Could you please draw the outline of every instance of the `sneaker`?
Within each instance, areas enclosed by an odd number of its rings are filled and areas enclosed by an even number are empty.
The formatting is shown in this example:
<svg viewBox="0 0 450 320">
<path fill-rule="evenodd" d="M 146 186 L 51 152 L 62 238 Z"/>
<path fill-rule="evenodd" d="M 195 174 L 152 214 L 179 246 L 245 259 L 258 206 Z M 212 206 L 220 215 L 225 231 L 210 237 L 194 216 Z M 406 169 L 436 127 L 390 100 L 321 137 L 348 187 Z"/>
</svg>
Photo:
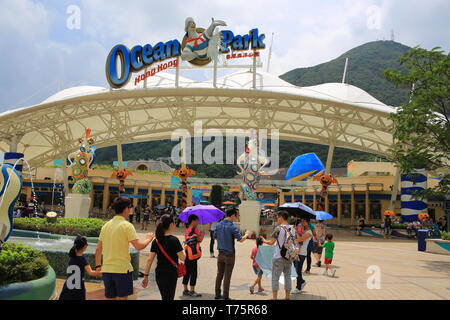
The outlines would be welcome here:
<svg viewBox="0 0 450 320">
<path fill-rule="evenodd" d="M 184 290 L 183 292 L 183 296 L 191 296 L 191 294 L 189 290 Z"/>
<path fill-rule="evenodd" d="M 306 270 L 302 273 L 306 274 L 310 274 L 310 271 L 308 270 Z"/>
<path fill-rule="evenodd" d="M 299 290 L 303 290 L 304 286 L 305 287 L 307 283 L 307 281 L 303 281 L 301 284 L 301 289 Z"/>
<path fill-rule="evenodd" d="M 335 277 L 336 269 L 333 269 L 331 275 L 331 277 Z"/>
<path fill-rule="evenodd" d="M 326 269 L 323 274 L 324 275 L 328 275 L 328 269 Z"/>
<path fill-rule="evenodd" d="M 292 294 L 297 294 L 301 293 L 301 290 L 300 290 L 296 288 L 292 291 Z"/>
<path fill-rule="evenodd" d="M 250 295 L 251 294 L 255 293 L 254 292 L 254 286 L 249 286 Z"/>
<path fill-rule="evenodd" d="M 210 256 L 211 258 L 215 258 L 215 256 L 212 252 Z"/>
<path fill-rule="evenodd" d="M 215 296 L 215 298 L 213 299 L 218 300 L 224 300 L 223 296 L 219 295 L 220 296 Z"/>
<path fill-rule="evenodd" d="M 264 287 L 263 289 L 262 287 L 258 289 L 258 292 L 263 292 L 264 291 Z"/>
<path fill-rule="evenodd" d="M 191 297 L 201 297 L 202 295 L 198 293 L 194 292 L 196 291 L 191 291 L 190 294 Z"/>
</svg>

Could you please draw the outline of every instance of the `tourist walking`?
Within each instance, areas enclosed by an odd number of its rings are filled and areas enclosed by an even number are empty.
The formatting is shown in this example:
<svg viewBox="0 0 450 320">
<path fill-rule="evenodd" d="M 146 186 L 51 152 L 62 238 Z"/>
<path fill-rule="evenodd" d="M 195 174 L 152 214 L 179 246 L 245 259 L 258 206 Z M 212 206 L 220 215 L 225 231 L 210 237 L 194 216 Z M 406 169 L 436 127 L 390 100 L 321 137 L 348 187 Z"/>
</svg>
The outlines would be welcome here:
<svg viewBox="0 0 450 320">
<path fill-rule="evenodd" d="M 303 278 L 302 271 L 304 262 L 307 257 L 307 252 L 309 244 L 312 240 L 313 235 L 309 225 L 309 219 L 302 218 L 300 223 L 302 230 L 302 235 L 298 234 L 297 239 L 298 242 L 301 243 L 299 256 L 299 260 L 293 262 L 296 269 L 297 276 L 296 287 L 292 293 L 295 294 L 300 294 L 307 282 Z"/>
<path fill-rule="evenodd" d="M 131 202 L 129 198 L 119 197 L 113 201 L 112 207 L 116 215 L 102 227 L 100 234 L 95 256 L 96 264 L 96 269 L 101 268 L 97 271 L 102 271 L 105 290 L 105 298 L 112 299 L 127 300 L 129 295 L 133 294 L 133 281 L 132 277 L 133 267 L 131 264 L 131 258 L 129 248 L 130 242 L 136 250 L 144 250 L 154 238 L 153 233 L 148 233 L 145 240 L 139 240 L 136 233 L 134 226 L 127 220 L 130 213 Z"/>
<path fill-rule="evenodd" d="M 362 233 L 361 231 L 365 228 L 365 220 L 363 216 L 361 216 L 358 220 L 358 224 L 356 228 L 356 235 L 361 237 Z"/>
<path fill-rule="evenodd" d="M 251 256 L 250 254 L 250 258 L 252 261 L 252 266 L 253 270 L 257 277 L 255 281 L 252 286 L 249 287 L 250 293 L 253 294 L 254 292 L 255 286 L 258 285 L 258 292 L 263 292 L 264 290 L 261 283 L 263 272 L 261 268 L 259 266 L 256 261 L 256 258 L 259 247 L 263 244 L 263 240 L 262 239 L 258 237 L 256 240 L 256 247 L 252 249 Z"/>
<path fill-rule="evenodd" d="M 326 237 L 326 242 L 322 245 L 325 249 L 325 261 L 324 261 L 326 268 L 324 274 L 329 276 L 334 277 L 336 272 L 336 269 L 332 267 L 332 262 L 334 254 L 335 243 L 331 240 L 333 239 L 333 234 L 327 234 Z M 331 274 L 327 273 L 330 269 Z"/>
<path fill-rule="evenodd" d="M 132 205 L 130 208 L 129 221 L 132 225 L 133 223 L 134 212 L 134 208 Z"/>
<path fill-rule="evenodd" d="M 217 261 L 217 268 L 218 266 L 215 288 L 215 300 L 230 300 L 229 291 L 232 273 L 235 262 L 235 241 L 244 242 L 250 235 L 248 229 L 243 237 L 237 227 L 232 223 L 238 221 L 238 212 L 235 208 L 231 208 L 226 211 L 226 218 L 217 224 L 215 229 L 214 236 L 218 243 L 218 249 L 219 253 Z M 222 280 L 223 282 L 223 296 L 221 293 Z"/>
<path fill-rule="evenodd" d="M 296 242 L 296 229 L 288 224 L 289 213 L 283 210 L 278 212 L 277 219 L 278 226 L 277 226 L 272 234 L 272 240 L 267 240 L 263 237 L 261 237 L 264 244 L 273 245 L 276 243 L 275 250 L 272 262 L 272 290 L 273 300 L 277 300 L 279 285 L 279 278 L 283 272 L 284 277 L 285 299 L 289 300 L 291 289 L 291 275 L 292 261 L 287 259 L 281 254 L 281 250 L 285 251 L 286 249 L 285 244 L 294 237 L 294 242 Z"/>
<path fill-rule="evenodd" d="M 155 257 L 157 257 L 157 265 L 155 271 L 155 277 L 157 285 L 161 295 L 162 300 L 174 300 L 178 275 L 178 266 L 179 260 L 185 261 L 185 255 L 184 250 L 178 238 L 172 235 L 175 225 L 173 218 L 170 215 L 166 214 L 161 217 L 161 221 L 156 228 L 156 240 L 152 243 L 146 266 L 143 280 L 141 284 L 145 288 L 147 288 L 149 279 L 149 273 Z"/>
<path fill-rule="evenodd" d="M 313 251 L 315 247 L 315 242 L 317 242 L 317 236 L 315 230 L 315 226 L 312 222 L 308 224 L 310 230 L 311 230 L 313 236 L 312 240 L 314 240 L 308 243 L 306 259 L 307 264 L 305 272 L 305 274 L 309 274 L 311 269 L 312 262 L 312 258 L 311 256 Z M 303 232 L 301 225 L 301 221 L 300 224 L 297 229 L 297 234 L 298 232 L 301 236 L 302 235 L 304 231 Z"/>
<path fill-rule="evenodd" d="M 313 253 L 316 260 L 316 265 L 317 267 L 321 267 L 321 260 L 323 248 L 322 246 L 325 241 L 326 231 L 326 226 L 323 222 L 323 220 L 318 220 L 318 223 L 315 224 L 316 235 L 317 237 L 317 242 L 314 248 Z"/>
<path fill-rule="evenodd" d="M 147 205 L 143 212 L 143 217 L 141 229 L 143 230 L 147 230 L 148 224 L 150 220 L 150 215 L 151 211 L 149 206 Z"/>
<path fill-rule="evenodd" d="M 69 252 L 69 258 L 67 272 L 67 279 L 64 284 L 63 288 L 59 297 L 59 300 L 86 300 L 86 290 L 84 280 L 85 272 L 94 277 L 100 277 L 102 276 L 101 272 L 92 270 L 92 269 L 87 260 L 83 255 L 89 245 L 86 238 L 82 236 L 77 236 L 72 247 Z M 71 284 L 68 284 L 69 280 Z"/>
<path fill-rule="evenodd" d="M 198 267 L 198 261 L 202 255 L 200 244 L 204 237 L 204 233 L 200 232 L 198 228 L 197 229 L 199 218 L 195 215 L 190 215 L 188 218 L 188 222 L 189 226 L 185 232 L 185 247 L 186 257 L 185 261 L 186 269 L 186 274 L 183 279 L 183 285 L 184 287 L 183 296 L 198 297 L 202 295 L 195 292 L 195 287 L 197 279 Z M 190 286 L 190 291 L 188 288 L 188 283 Z"/>
<path fill-rule="evenodd" d="M 392 221 L 390 217 L 391 216 L 386 216 L 384 220 L 384 230 L 385 238 L 390 238 L 391 236 L 392 228 L 391 230 L 392 225 Z"/>
<path fill-rule="evenodd" d="M 215 258 L 214 245 L 215 243 L 214 234 L 216 227 L 216 226 L 218 222 L 213 222 L 209 224 L 210 240 L 209 248 L 210 250 L 210 256 L 211 258 Z"/>
<path fill-rule="evenodd" d="M 134 211 L 135 219 L 136 223 L 138 223 L 139 225 L 141 218 L 140 220 L 141 214 L 141 206 L 139 205 L 137 206 L 136 207 Z"/>
</svg>

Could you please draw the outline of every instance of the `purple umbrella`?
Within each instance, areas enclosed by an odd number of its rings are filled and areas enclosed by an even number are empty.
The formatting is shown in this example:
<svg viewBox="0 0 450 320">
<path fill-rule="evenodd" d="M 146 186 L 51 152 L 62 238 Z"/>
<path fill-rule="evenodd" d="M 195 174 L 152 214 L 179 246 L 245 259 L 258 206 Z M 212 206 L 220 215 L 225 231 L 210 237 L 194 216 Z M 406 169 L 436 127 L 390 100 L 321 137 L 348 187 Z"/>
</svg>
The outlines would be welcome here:
<svg viewBox="0 0 450 320">
<path fill-rule="evenodd" d="M 199 219 L 199 224 L 206 224 L 218 221 L 223 217 L 224 217 L 225 213 L 212 205 L 198 205 L 194 206 L 185 208 L 181 214 L 178 219 L 186 223 L 188 222 L 188 217 L 191 215 L 196 215 Z"/>
</svg>

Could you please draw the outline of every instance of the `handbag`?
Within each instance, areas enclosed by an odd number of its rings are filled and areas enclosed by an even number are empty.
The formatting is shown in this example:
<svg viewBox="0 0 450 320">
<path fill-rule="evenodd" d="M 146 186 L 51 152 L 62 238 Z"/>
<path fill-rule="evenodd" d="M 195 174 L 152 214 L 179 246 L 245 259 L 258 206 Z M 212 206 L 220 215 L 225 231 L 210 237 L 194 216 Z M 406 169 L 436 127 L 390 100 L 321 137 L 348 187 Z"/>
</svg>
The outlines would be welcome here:
<svg viewBox="0 0 450 320">
<path fill-rule="evenodd" d="M 177 270 L 178 277 L 184 277 L 186 274 L 186 268 L 185 264 L 181 263 L 176 264 L 173 260 L 166 252 L 156 238 L 155 240 L 158 246 L 161 251 L 165 256 L 172 264 Z"/>
</svg>

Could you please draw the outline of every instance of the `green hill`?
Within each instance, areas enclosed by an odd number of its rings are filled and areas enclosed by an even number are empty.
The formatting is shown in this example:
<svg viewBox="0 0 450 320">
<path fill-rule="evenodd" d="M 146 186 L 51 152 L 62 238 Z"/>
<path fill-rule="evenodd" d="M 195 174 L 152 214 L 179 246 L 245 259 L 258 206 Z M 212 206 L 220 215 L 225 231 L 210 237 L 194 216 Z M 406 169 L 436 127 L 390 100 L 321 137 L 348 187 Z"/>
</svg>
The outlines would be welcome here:
<svg viewBox="0 0 450 320">
<path fill-rule="evenodd" d="M 310 86 L 328 82 L 341 82 L 345 64 L 345 58 L 349 57 L 346 79 L 346 83 L 356 86 L 364 90 L 382 102 L 392 106 L 398 106 L 408 101 L 409 93 L 408 88 L 397 88 L 385 79 L 383 73 L 386 68 L 393 68 L 399 70 L 403 69 L 399 64 L 398 59 L 411 48 L 393 41 L 374 41 L 359 46 L 352 49 L 333 60 L 313 67 L 294 69 L 280 76 L 280 78 L 297 86 Z"/>
<path fill-rule="evenodd" d="M 402 69 L 398 63 L 399 59 L 410 48 L 399 43 L 391 41 L 377 41 L 367 43 L 352 49 L 333 60 L 313 67 L 293 69 L 279 77 L 297 86 L 309 86 L 329 82 L 341 82 L 346 56 L 349 60 L 346 82 L 361 88 L 379 100 L 388 105 L 397 106 L 408 101 L 409 93 L 408 88 L 396 88 L 384 78 L 384 70 L 388 68 Z M 172 148 L 178 143 L 167 140 L 154 141 L 123 145 L 124 160 L 156 159 L 160 157 L 170 157 Z M 314 152 L 325 164 L 328 147 L 314 144 L 290 141 L 280 141 L 280 167 L 288 167 L 295 157 L 305 153 Z M 344 167 L 350 160 L 361 161 L 372 161 L 378 158 L 375 155 L 336 147 L 332 164 L 333 168 Z M 198 176 L 217 178 L 231 178 L 237 173 L 237 166 L 233 165 L 189 165 L 198 171 Z M 99 149 L 97 153 L 97 164 L 110 164 L 117 159 L 115 146 Z"/>
</svg>

